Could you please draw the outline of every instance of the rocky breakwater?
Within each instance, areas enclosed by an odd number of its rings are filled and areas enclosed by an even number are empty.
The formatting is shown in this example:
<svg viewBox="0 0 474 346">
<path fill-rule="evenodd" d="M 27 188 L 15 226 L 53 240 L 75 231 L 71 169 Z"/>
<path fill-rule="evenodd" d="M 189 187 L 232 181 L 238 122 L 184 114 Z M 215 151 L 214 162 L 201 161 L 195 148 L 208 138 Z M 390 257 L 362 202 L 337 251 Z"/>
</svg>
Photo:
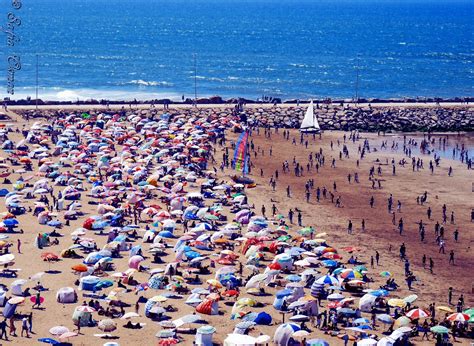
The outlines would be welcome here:
<svg viewBox="0 0 474 346">
<path fill-rule="evenodd" d="M 474 131 L 474 107 L 465 105 L 453 106 L 425 107 L 421 106 L 411 107 L 400 105 L 387 107 L 383 106 L 372 107 L 368 106 L 358 107 L 346 107 L 348 106 L 332 105 L 319 105 L 314 107 L 321 129 L 326 130 L 358 130 L 368 132 L 384 131 L 389 132 L 401 131 L 405 132 L 424 131 Z M 240 119 L 247 119 L 250 124 L 257 124 L 263 126 L 293 128 L 299 128 L 306 112 L 307 104 L 299 107 L 288 105 L 273 106 L 263 105 L 247 105 Z M 182 108 L 171 108 L 165 111 L 161 108 L 126 110 L 110 110 L 92 109 L 88 112 L 92 117 L 104 113 L 125 115 L 138 114 L 144 117 L 157 119 L 159 115 L 165 112 L 174 115 L 183 115 L 190 117 L 198 115 L 212 118 L 228 116 L 235 111 L 233 105 L 227 107 L 219 107 L 207 106 L 196 108 L 192 107 Z M 33 110 L 16 110 L 16 112 L 24 117 L 35 118 L 41 117 L 48 118 L 58 117 L 62 118 L 76 111 L 72 109 L 58 110 L 50 110 L 44 109 L 39 111 Z M 85 110 L 76 110 L 81 113 Z"/>
<path fill-rule="evenodd" d="M 462 106 L 454 107 L 405 107 L 401 106 L 387 107 L 376 107 L 346 108 L 342 106 L 324 106 L 314 107 L 320 126 L 324 130 L 357 130 L 370 132 L 385 131 L 402 131 L 406 132 L 421 131 L 474 131 L 474 107 Z M 307 107 L 277 107 L 245 109 L 248 121 L 256 124 L 292 128 L 298 128 L 304 116 Z"/>
</svg>

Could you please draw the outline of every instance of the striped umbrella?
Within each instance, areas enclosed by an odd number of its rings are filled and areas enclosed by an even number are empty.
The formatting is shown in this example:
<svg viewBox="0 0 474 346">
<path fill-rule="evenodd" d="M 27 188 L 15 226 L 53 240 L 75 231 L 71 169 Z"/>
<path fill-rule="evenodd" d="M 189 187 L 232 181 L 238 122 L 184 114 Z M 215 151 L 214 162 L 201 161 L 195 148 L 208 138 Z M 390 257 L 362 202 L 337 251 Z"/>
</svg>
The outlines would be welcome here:
<svg viewBox="0 0 474 346">
<path fill-rule="evenodd" d="M 421 318 L 425 318 L 430 316 L 430 313 L 425 310 L 418 308 L 417 309 L 413 309 L 406 313 L 406 316 L 412 319 L 412 320 Z"/>
</svg>

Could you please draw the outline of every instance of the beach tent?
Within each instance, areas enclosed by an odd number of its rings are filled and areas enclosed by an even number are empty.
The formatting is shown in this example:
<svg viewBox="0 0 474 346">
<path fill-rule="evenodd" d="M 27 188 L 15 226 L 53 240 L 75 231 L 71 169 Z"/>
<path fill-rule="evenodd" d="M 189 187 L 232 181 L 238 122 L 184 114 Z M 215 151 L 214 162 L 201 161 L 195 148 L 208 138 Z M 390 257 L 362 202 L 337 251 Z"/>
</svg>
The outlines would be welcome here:
<svg viewBox="0 0 474 346">
<path fill-rule="evenodd" d="M 92 319 L 92 315 L 93 309 L 84 309 L 83 306 L 79 306 L 77 307 L 76 307 L 73 313 L 72 319 L 74 325 L 78 326 L 79 322 L 81 327 L 88 326 L 90 322 Z"/>
<path fill-rule="evenodd" d="M 256 345 L 256 338 L 253 337 L 248 335 L 236 334 L 228 334 L 227 338 L 224 341 L 224 346 L 252 346 Z"/>
<path fill-rule="evenodd" d="M 24 284 L 26 284 L 27 281 L 23 279 L 17 279 L 19 280 L 15 280 L 11 285 L 11 293 L 16 296 L 23 296 L 23 290 L 22 288 Z"/>
<path fill-rule="evenodd" d="M 56 294 L 56 299 L 58 303 L 66 304 L 69 303 L 76 303 L 77 301 L 77 295 L 75 291 L 72 287 L 63 287 L 58 290 Z"/>
<path fill-rule="evenodd" d="M 274 339 L 274 343 L 279 346 L 289 346 L 295 344 L 299 345 L 299 343 L 294 343 L 294 340 L 292 339 L 292 335 L 297 331 L 301 329 L 298 324 L 290 323 L 286 323 L 281 325 L 275 330 Z"/>
<path fill-rule="evenodd" d="M 100 279 L 99 277 L 95 276 L 85 276 L 80 279 L 79 290 L 94 291 L 96 290 L 96 285 L 99 283 Z"/>
<path fill-rule="evenodd" d="M 213 335 L 216 331 L 216 330 L 213 326 L 207 325 L 201 327 L 197 329 L 195 336 L 195 343 L 196 345 L 205 346 L 212 346 L 213 344 Z"/>
<path fill-rule="evenodd" d="M 9 318 L 13 317 L 13 314 L 14 316 L 18 304 L 12 304 L 9 302 L 7 302 L 4 308 L 2 313 L 4 317 L 8 319 Z"/>
</svg>

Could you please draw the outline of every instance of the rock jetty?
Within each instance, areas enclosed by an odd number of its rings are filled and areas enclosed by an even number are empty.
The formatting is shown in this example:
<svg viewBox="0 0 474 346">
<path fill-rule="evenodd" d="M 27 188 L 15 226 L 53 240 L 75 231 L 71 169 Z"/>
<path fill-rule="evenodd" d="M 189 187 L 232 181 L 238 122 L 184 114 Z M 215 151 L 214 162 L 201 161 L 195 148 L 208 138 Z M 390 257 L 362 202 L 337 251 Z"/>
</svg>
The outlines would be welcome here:
<svg viewBox="0 0 474 346">
<path fill-rule="evenodd" d="M 315 105 L 315 110 L 320 126 L 324 130 L 358 130 L 366 132 L 374 132 L 383 131 L 387 132 L 444 131 L 474 131 L 474 106 L 469 105 L 425 107 L 418 105 L 414 107 L 406 106 L 380 106 L 374 107 L 367 105 L 357 107 L 353 106 L 333 105 Z M 263 126 L 293 128 L 298 128 L 304 116 L 307 105 L 295 106 L 285 105 L 267 106 L 254 105 L 245 106 L 241 116 L 251 124 L 257 124 Z M 137 109 L 109 110 L 99 109 L 91 110 L 91 115 L 102 113 L 123 113 L 127 115 L 133 113 L 141 113 L 152 117 L 166 112 L 172 114 L 185 114 L 190 116 L 198 114 L 218 114 L 223 117 L 235 112 L 234 105 L 215 107 L 207 106 L 180 108 L 171 108 L 165 111 L 160 107 L 148 109 Z M 71 110 L 42 110 L 38 111 L 32 110 L 16 110 L 18 114 L 32 118 L 63 116 L 73 111 Z"/>
</svg>

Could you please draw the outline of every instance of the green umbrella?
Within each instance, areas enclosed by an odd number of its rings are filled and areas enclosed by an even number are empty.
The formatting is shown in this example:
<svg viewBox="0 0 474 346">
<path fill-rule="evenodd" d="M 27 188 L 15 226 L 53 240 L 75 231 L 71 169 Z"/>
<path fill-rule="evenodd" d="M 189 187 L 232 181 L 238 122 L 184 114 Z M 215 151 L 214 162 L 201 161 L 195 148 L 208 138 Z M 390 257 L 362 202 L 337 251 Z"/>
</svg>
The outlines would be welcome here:
<svg viewBox="0 0 474 346">
<path fill-rule="evenodd" d="M 363 271 L 368 272 L 368 270 L 365 266 L 361 265 L 356 266 L 353 270 L 358 272 L 362 272 Z"/>
<path fill-rule="evenodd" d="M 302 235 L 306 235 L 314 233 L 314 229 L 311 227 L 306 227 L 302 229 L 297 232 Z"/>
<path fill-rule="evenodd" d="M 82 118 L 85 119 L 89 119 L 90 117 L 91 116 L 87 113 L 82 113 Z"/>
<path fill-rule="evenodd" d="M 470 308 L 466 310 L 465 309 L 464 313 L 472 317 L 474 316 L 474 308 Z"/>
<path fill-rule="evenodd" d="M 206 219 L 211 220 L 218 220 L 220 219 L 216 216 L 211 214 L 206 214 L 205 217 Z"/>
<path fill-rule="evenodd" d="M 443 326 L 439 325 L 435 326 L 430 328 L 431 332 L 441 334 L 447 334 L 449 333 L 449 329 Z"/>
<path fill-rule="evenodd" d="M 281 237 L 277 238 L 277 241 L 280 241 L 285 242 L 290 239 L 291 239 L 291 236 L 287 235 L 283 235 L 285 236 L 279 236 Z"/>
</svg>

